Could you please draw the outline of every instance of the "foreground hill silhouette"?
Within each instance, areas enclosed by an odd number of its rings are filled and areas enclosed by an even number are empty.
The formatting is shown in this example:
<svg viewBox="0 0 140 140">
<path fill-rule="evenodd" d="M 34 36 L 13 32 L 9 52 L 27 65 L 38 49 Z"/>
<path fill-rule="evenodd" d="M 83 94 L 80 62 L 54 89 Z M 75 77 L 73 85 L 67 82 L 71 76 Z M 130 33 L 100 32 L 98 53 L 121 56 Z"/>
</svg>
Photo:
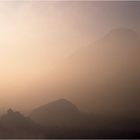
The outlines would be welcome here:
<svg viewBox="0 0 140 140">
<path fill-rule="evenodd" d="M 36 139 L 41 138 L 39 139 L 54 138 L 66 138 L 64 139 L 71 138 L 139 138 L 140 136 L 140 131 L 139 120 L 136 120 L 135 123 L 132 119 L 126 118 L 120 118 L 114 117 L 106 118 L 106 116 L 91 115 L 83 113 L 80 112 L 75 105 L 65 99 L 59 99 L 61 100 L 54 101 L 43 106 L 39 107 L 32 112 L 31 116 L 32 120 L 28 117 L 26 117 L 19 112 L 9 109 L 0 119 L 0 138 L 4 139 L 5 138 L 14 138 L 18 139 L 22 138 L 27 139 L 31 138 Z M 126 120 L 130 120 L 128 122 L 124 121 Z"/>
<path fill-rule="evenodd" d="M 34 125 L 32 121 L 31 122 L 30 118 L 26 117 L 24 117 L 21 113 L 14 111 L 11 109 L 9 109 L 6 114 L 3 115 L 0 119 L 0 124 L 4 126 L 5 127 L 16 127 L 14 126 L 19 127 L 27 127 L 30 128 L 28 127 Z"/>
<path fill-rule="evenodd" d="M 19 112 L 15 111 L 14 111 L 11 109 L 9 109 L 0 119 L 0 138 L 33 138 L 38 136 L 39 135 L 40 135 L 39 131 L 40 129 L 38 128 L 41 128 L 28 117 L 26 117 Z M 38 135 L 37 133 L 38 131 Z"/>
</svg>

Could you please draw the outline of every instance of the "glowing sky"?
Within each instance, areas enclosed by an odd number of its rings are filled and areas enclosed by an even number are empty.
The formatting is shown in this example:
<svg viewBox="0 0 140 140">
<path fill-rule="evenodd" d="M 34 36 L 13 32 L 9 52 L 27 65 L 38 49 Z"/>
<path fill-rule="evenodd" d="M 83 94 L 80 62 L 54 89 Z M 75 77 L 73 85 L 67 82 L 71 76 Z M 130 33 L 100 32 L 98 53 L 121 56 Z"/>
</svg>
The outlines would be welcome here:
<svg viewBox="0 0 140 140">
<path fill-rule="evenodd" d="M 15 98 L 17 95 L 13 93 L 9 94 L 2 91 L 9 91 L 17 89 L 24 89 L 24 88 L 39 82 L 45 79 L 47 74 L 66 57 L 70 55 L 72 52 L 81 47 L 86 46 L 100 38 L 110 30 L 116 27 L 128 27 L 133 29 L 139 31 L 140 21 L 138 17 L 140 14 L 140 9 L 139 7 L 140 3 L 132 2 L 66 2 L 9 2 L 0 2 L 0 67 L 0 88 L 1 92 L 0 97 L 5 98 L 4 103 L 7 98 Z"/>
</svg>

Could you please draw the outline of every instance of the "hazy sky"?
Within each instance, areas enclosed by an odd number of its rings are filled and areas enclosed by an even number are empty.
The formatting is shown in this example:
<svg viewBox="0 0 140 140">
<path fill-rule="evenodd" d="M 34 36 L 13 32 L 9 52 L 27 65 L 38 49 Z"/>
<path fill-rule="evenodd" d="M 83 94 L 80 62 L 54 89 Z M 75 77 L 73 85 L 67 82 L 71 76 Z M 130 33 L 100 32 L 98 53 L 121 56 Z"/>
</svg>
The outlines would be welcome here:
<svg viewBox="0 0 140 140">
<path fill-rule="evenodd" d="M 61 62 L 74 51 L 80 47 L 87 46 L 91 43 L 103 36 L 113 28 L 120 27 L 126 27 L 131 28 L 139 32 L 140 18 L 139 19 L 140 11 L 140 2 L 72 2 L 15 2 L 0 2 L 0 67 L 0 101 L 2 105 L 8 104 L 14 106 L 13 102 L 17 101 L 18 97 L 22 98 L 21 94 L 13 91 L 22 91 L 26 88 L 30 86 L 38 83 L 46 79 L 47 74 L 57 65 Z M 22 94 L 26 93 L 21 92 Z"/>
</svg>

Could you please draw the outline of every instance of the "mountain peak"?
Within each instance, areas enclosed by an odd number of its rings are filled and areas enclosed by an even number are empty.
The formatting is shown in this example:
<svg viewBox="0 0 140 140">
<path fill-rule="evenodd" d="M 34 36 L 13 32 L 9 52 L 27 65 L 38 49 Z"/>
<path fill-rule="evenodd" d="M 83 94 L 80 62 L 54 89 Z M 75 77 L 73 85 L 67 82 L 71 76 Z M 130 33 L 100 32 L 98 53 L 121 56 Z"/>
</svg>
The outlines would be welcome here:
<svg viewBox="0 0 140 140">
<path fill-rule="evenodd" d="M 137 32 L 134 31 L 134 30 L 127 28 L 115 28 L 117 29 L 112 29 L 107 35 L 106 37 L 110 38 L 119 39 L 124 39 L 129 41 L 130 38 L 131 40 L 134 39 L 138 39 L 139 37 L 137 33 Z"/>
<path fill-rule="evenodd" d="M 137 34 L 134 30 L 127 28 L 119 27 L 121 28 L 118 28 L 112 29 L 112 32 L 121 33 L 126 33 Z"/>
<path fill-rule="evenodd" d="M 50 102 L 46 105 L 53 104 L 61 104 L 59 103 L 64 104 L 69 104 L 73 105 L 71 102 L 64 98 L 62 98 L 57 100 L 56 100 L 52 102 Z"/>
<path fill-rule="evenodd" d="M 14 112 L 10 107 L 7 112 L 9 114 L 14 113 Z"/>
<path fill-rule="evenodd" d="M 69 111 L 67 112 L 72 111 L 73 112 L 74 111 L 79 113 L 79 110 L 78 109 L 74 104 L 67 100 L 63 98 L 61 99 L 59 99 L 49 103 L 46 105 L 47 108 L 52 109 L 58 110 L 63 112 L 64 110 L 64 112 Z"/>
<path fill-rule="evenodd" d="M 73 122 L 77 121 L 81 115 L 80 111 L 78 109 L 74 104 L 67 100 L 63 98 L 61 99 L 59 99 L 42 106 L 33 110 L 31 115 L 32 119 L 44 125 L 44 124 L 49 125 L 72 125 L 71 123 L 69 124 L 70 120 L 73 120 Z"/>
</svg>

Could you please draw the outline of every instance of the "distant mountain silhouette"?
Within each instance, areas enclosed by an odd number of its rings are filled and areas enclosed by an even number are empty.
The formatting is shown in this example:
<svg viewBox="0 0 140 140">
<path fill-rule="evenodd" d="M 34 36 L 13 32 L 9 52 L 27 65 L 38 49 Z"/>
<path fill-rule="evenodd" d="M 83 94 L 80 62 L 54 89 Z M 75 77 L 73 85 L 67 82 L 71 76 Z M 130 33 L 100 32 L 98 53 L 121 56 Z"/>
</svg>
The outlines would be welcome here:
<svg viewBox="0 0 140 140">
<path fill-rule="evenodd" d="M 130 29 L 124 28 L 117 28 L 119 29 L 114 29 L 102 38 L 98 40 L 94 43 L 89 46 L 84 47 L 76 52 L 68 58 L 65 64 L 59 69 L 54 77 L 59 80 L 54 80 L 56 87 L 55 89 L 57 93 L 62 93 L 79 103 L 82 102 L 81 107 L 85 102 L 85 108 L 91 111 L 101 113 L 111 113 L 119 115 L 119 114 L 123 115 L 127 114 L 131 109 L 131 114 L 136 113 L 139 109 L 140 87 L 139 89 L 140 73 L 140 42 L 139 35 L 134 31 Z M 79 101 L 75 97 L 80 96 Z"/>
<path fill-rule="evenodd" d="M 80 112 L 76 106 L 69 101 L 65 99 L 61 99 L 54 101 L 42 106 L 38 108 L 33 110 L 31 114 L 31 117 L 34 121 L 39 123 L 40 124 L 50 126 L 68 127 L 79 126 L 82 121 L 83 117 L 81 112 Z"/>
</svg>

